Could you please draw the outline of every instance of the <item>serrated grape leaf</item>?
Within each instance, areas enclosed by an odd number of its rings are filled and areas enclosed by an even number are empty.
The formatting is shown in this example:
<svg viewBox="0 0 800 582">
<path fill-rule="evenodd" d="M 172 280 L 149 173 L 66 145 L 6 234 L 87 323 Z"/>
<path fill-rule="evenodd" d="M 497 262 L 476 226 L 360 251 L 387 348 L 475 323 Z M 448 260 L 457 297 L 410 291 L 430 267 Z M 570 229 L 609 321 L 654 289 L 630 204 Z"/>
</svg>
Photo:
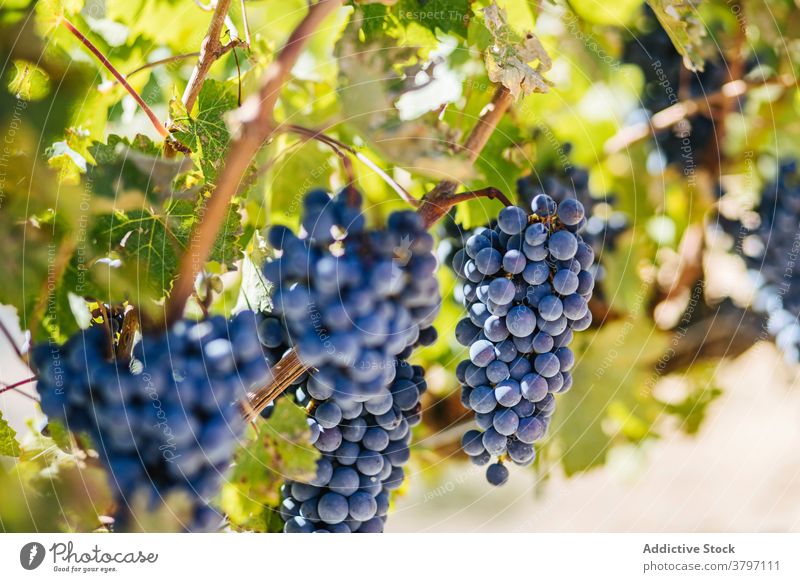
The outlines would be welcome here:
<svg viewBox="0 0 800 582">
<path fill-rule="evenodd" d="M 539 40 L 531 31 L 523 35 L 518 35 L 508 23 L 505 11 L 494 3 L 483 10 L 484 24 L 493 37 L 493 43 L 486 49 L 484 57 L 489 79 L 506 87 L 515 98 L 531 94 L 548 92 L 551 84 L 542 76 L 552 67 L 552 61 Z"/>
<path fill-rule="evenodd" d="M 213 183 L 222 164 L 230 141 L 230 134 L 224 115 L 238 106 L 237 93 L 233 84 L 207 79 L 202 87 L 197 100 L 195 117 L 189 116 L 177 99 L 173 99 L 171 104 L 172 114 L 177 130 L 174 134 L 176 138 L 192 150 L 192 157 L 200 168 L 206 181 Z"/>
<path fill-rule="evenodd" d="M 172 159 L 161 156 L 161 148 L 145 135 L 137 134 L 132 140 L 116 135 L 109 135 L 105 143 L 96 142 L 88 148 L 94 163 L 89 165 L 87 172 L 87 181 L 94 193 L 107 198 L 117 199 L 121 194 L 132 191 L 139 191 L 151 200 L 163 200 L 177 194 L 172 185 L 176 176 L 191 169 L 192 161 L 180 154 Z M 190 196 L 193 192 L 181 192 L 182 196 Z"/>
<path fill-rule="evenodd" d="M 659 22 L 669 36 L 676 49 L 683 58 L 685 66 L 692 71 L 702 71 L 704 67 L 704 59 L 701 53 L 702 42 L 707 33 L 706 28 L 697 13 L 697 0 L 647 0 L 647 4 L 652 8 Z"/>
<path fill-rule="evenodd" d="M 0 455 L 14 457 L 19 457 L 20 453 L 20 448 L 16 438 L 16 433 L 13 429 L 3 417 L 1 409 L 0 412 Z"/>
<path fill-rule="evenodd" d="M 280 503 L 279 486 L 287 479 L 310 479 L 315 473 L 319 451 L 309 444 L 310 432 L 307 424 L 305 411 L 287 398 L 281 398 L 276 402 L 274 411 L 268 420 L 258 419 L 254 430 L 251 426 L 250 442 L 238 452 L 233 472 L 222 492 L 221 503 L 223 510 L 227 513 L 232 524 L 238 528 L 263 531 L 267 524 L 264 518 L 270 507 L 275 507 Z"/>
<path fill-rule="evenodd" d="M 73 149 L 67 140 L 61 140 L 53 143 L 47 152 L 49 166 L 58 172 L 60 183 L 79 184 L 81 175 L 87 172 L 87 159 L 77 151 Z"/>
<path fill-rule="evenodd" d="M 198 205 L 186 200 L 173 200 L 169 202 L 163 212 L 145 209 L 111 213 L 97 217 L 91 231 L 91 238 L 98 257 L 106 259 L 102 263 L 114 266 L 120 277 L 115 277 L 116 284 L 104 288 L 114 290 L 115 296 L 110 300 L 121 301 L 129 295 L 140 297 L 143 286 L 149 290 L 144 298 L 157 299 L 168 294 L 182 257 L 188 246 L 192 231 L 205 203 L 204 197 Z M 232 267 L 241 254 L 238 239 L 241 230 L 240 219 L 236 207 L 232 205 L 210 255 L 210 260 Z"/>
<path fill-rule="evenodd" d="M 243 309 L 248 309 L 257 312 L 265 312 L 270 310 L 272 306 L 270 298 L 270 291 L 271 285 L 265 278 L 261 270 L 254 262 L 250 256 L 245 256 L 242 261 L 241 270 L 241 281 L 237 300 L 237 304 L 233 311 L 239 311 Z"/>
<path fill-rule="evenodd" d="M 648 383 L 657 379 L 655 364 L 668 345 L 668 337 L 646 318 L 642 317 L 606 323 L 602 328 L 576 334 L 573 346 L 576 354 L 576 365 L 573 371 L 573 389 L 558 397 L 558 404 L 547 446 L 552 448 L 568 476 L 604 464 L 609 450 L 615 444 L 621 442 L 638 442 L 652 435 L 651 426 L 661 407 L 652 398 Z"/>
</svg>

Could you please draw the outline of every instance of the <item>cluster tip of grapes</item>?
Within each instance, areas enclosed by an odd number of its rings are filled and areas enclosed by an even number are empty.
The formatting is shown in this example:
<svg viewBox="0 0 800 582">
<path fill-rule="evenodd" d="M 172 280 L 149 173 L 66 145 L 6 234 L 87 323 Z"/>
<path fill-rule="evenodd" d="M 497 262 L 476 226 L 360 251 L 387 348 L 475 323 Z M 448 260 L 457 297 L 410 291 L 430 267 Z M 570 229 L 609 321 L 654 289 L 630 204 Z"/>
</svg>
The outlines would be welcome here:
<svg viewBox="0 0 800 582">
<path fill-rule="evenodd" d="M 462 292 L 468 315 L 458 323 L 455 331 L 457 340 L 469 349 L 469 359 L 458 364 L 457 375 L 462 385 L 462 404 L 475 413 L 478 429 L 466 431 L 462 440 L 463 449 L 476 465 L 488 465 L 486 478 L 493 485 L 503 485 L 510 474 L 504 461 L 527 467 L 535 460 L 534 443 L 545 435 L 555 408 L 554 394 L 566 392 L 572 385 L 571 371 L 575 358 L 569 347 L 574 332 L 587 329 L 593 320 L 588 305 L 595 282 L 591 269 L 594 262 L 594 251 L 579 234 L 587 222 L 584 206 L 574 198 L 566 198 L 559 204 L 547 194 L 537 194 L 531 202 L 532 214 L 516 206 L 505 207 L 500 213 L 495 228 L 477 228 L 454 258 L 454 270 L 463 281 Z"/>
</svg>

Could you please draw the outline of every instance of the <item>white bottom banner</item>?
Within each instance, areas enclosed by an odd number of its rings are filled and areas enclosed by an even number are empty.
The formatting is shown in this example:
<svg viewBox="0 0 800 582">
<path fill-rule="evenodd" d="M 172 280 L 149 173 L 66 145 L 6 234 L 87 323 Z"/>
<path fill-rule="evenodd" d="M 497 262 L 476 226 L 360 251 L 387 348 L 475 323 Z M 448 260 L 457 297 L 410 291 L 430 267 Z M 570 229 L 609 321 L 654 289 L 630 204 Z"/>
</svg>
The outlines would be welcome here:
<svg viewBox="0 0 800 582">
<path fill-rule="evenodd" d="M 168 580 L 170 576 L 194 576 L 204 581 L 237 578 L 245 580 L 296 580 L 317 579 L 327 582 L 369 580 L 377 582 L 431 580 L 477 580 L 493 582 L 516 579 L 589 580 L 712 580 L 800 580 L 800 534 L 538 534 L 395 534 L 348 536 L 237 534 L 0 534 L 0 578 L 7 581 L 87 579 L 117 581 Z"/>
</svg>

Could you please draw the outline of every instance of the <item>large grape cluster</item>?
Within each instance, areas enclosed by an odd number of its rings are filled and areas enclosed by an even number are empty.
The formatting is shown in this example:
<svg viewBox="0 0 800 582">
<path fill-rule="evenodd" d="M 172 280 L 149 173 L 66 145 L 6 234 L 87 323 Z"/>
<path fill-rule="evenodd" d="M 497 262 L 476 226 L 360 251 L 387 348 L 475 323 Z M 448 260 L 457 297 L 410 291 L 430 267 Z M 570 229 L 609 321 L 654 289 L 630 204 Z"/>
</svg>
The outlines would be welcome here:
<svg viewBox="0 0 800 582">
<path fill-rule="evenodd" d="M 395 357 L 406 357 L 415 342 L 430 343 L 436 339 L 431 325 L 441 304 L 435 273 L 437 262 L 433 252 L 434 240 L 424 228 L 420 216 L 413 212 L 396 212 L 389 217 L 386 229 L 366 229 L 359 195 L 349 189 L 332 199 L 325 191 L 313 190 L 303 199 L 302 234 L 297 236 L 284 226 L 270 230 L 269 243 L 282 253 L 279 258 L 265 265 L 264 274 L 276 287 L 273 296 L 274 310 L 284 321 L 290 340 L 304 364 L 317 369 L 311 381 L 332 390 L 332 398 L 342 401 L 354 400 L 363 401 L 378 394 L 393 381 Z"/>
<path fill-rule="evenodd" d="M 800 247 L 800 177 L 796 160 L 780 164 L 776 179 L 764 187 L 758 209 L 759 225 L 749 230 L 741 229 L 745 234 L 739 248 L 758 286 L 754 304 L 756 310 L 766 315 L 768 329 L 788 361 L 793 364 L 800 362 L 800 291 L 800 270 L 797 266 L 797 257 Z"/>
<path fill-rule="evenodd" d="M 298 403 L 307 403 L 313 412 L 309 420 L 313 444 L 321 453 L 315 477 L 309 482 L 288 482 L 284 484 L 280 513 L 285 522 L 284 531 L 288 533 L 328 532 L 333 533 L 382 533 L 389 505 L 390 491 L 400 487 L 404 478 L 403 466 L 409 461 L 411 428 L 420 422 L 420 398 L 427 388 L 423 369 L 398 359 L 393 380 L 389 388 L 363 402 L 335 400 L 331 391 L 319 392 L 321 386 L 310 380 L 307 387 L 308 393 L 298 390 Z"/>
<path fill-rule="evenodd" d="M 109 357 L 110 339 L 103 326 L 94 326 L 73 336 L 62 346 L 39 345 L 33 352 L 33 361 L 38 373 L 38 388 L 42 409 L 49 419 L 61 421 L 71 432 L 88 434 L 109 474 L 109 482 L 117 503 L 115 529 L 124 530 L 135 525 L 129 509 L 142 495 L 150 507 L 155 507 L 173 493 L 183 493 L 191 500 L 193 514 L 185 529 L 193 531 L 209 531 L 219 526 L 222 518 L 207 502 L 217 493 L 244 428 L 243 417 L 236 403 L 252 385 L 269 381 L 270 370 L 256 332 L 256 320 L 253 312 L 245 311 L 228 321 L 220 316 L 196 322 L 181 320 L 164 333 L 144 336 L 135 346 L 130 361 Z"/>
<path fill-rule="evenodd" d="M 558 205 L 549 195 L 539 194 L 532 201 L 533 215 L 514 205 L 500 211 L 496 228 L 477 229 L 454 259 L 454 269 L 464 281 L 464 303 L 469 315 L 456 325 L 456 339 L 469 349 L 469 359 L 458 364 L 457 375 L 462 384 L 462 403 L 475 412 L 479 430 L 469 430 L 463 437 L 462 446 L 475 464 L 482 465 L 498 460 L 487 468 L 487 480 L 494 485 L 503 485 L 509 474 L 503 462 L 509 460 L 524 467 L 535 459 L 534 443 L 546 434 L 555 406 L 554 394 L 568 391 L 572 385 L 571 369 L 575 358 L 569 347 L 574 331 L 584 331 L 591 323 L 588 301 L 592 294 L 594 279 L 590 271 L 595 254 L 579 233 L 587 222 L 583 205 L 572 197 Z"/>
</svg>

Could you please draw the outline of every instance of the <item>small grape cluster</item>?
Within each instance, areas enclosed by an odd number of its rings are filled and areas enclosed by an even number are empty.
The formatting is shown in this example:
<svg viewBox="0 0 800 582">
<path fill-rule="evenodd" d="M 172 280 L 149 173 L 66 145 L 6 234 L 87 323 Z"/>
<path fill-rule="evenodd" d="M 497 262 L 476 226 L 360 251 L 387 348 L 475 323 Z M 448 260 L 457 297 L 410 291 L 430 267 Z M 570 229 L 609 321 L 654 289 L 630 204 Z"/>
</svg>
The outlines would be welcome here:
<svg viewBox="0 0 800 582">
<path fill-rule="evenodd" d="M 320 189 L 309 192 L 303 200 L 302 235 L 297 236 L 285 227 L 274 227 L 269 234 L 269 243 L 282 254 L 264 266 L 264 275 L 276 285 L 273 296 L 274 312 L 282 318 L 290 339 L 304 365 L 317 369 L 313 381 L 327 384 L 336 399 L 362 401 L 380 393 L 392 380 L 394 358 L 406 358 L 415 342 L 430 344 L 437 338 L 431 325 L 440 307 L 433 238 L 425 229 L 418 214 L 410 211 L 393 213 L 388 219 L 386 229 L 366 229 L 359 195 L 350 189 L 333 198 Z"/>
<path fill-rule="evenodd" d="M 589 187 L 589 173 L 587 169 L 576 166 L 568 166 L 561 172 L 549 172 L 539 177 L 533 174 L 519 179 L 517 183 L 517 189 L 521 200 L 530 205 L 535 197 L 541 194 L 547 194 L 559 205 L 569 198 L 575 198 L 584 206 L 587 222 L 581 233 L 583 240 L 591 246 L 597 256 L 602 256 L 603 252 L 616 250 L 620 237 L 631 228 L 627 215 L 623 212 L 614 209 L 615 197 L 611 196 L 597 197 L 592 194 Z M 603 267 L 599 262 L 595 264 L 595 276 L 596 280 L 603 280 Z M 570 148 L 564 145 L 564 150 L 568 153 Z"/>
<path fill-rule="evenodd" d="M 774 336 L 776 345 L 780 348 L 788 362 L 795 364 L 800 362 L 800 294 L 797 290 L 800 285 L 800 272 L 795 267 L 800 227 L 800 178 L 797 161 L 792 160 L 781 163 L 775 180 L 764 187 L 758 209 L 759 225 L 751 230 L 742 229 L 745 234 L 738 249 L 742 254 L 758 286 L 754 304 L 755 310 L 767 315 L 767 330 Z"/>
<path fill-rule="evenodd" d="M 534 443 L 545 435 L 555 408 L 554 395 L 571 389 L 574 355 L 569 348 L 574 332 L 587 329 L 592 321 L 588 304 L 595 284 L 590 270 L 595 254 L 579 233 L 587 223 L 583 204 L 569 197 L 559 205 L 547 194 L 539 194 L 532 201 L 533 214 L 529 216 L 522 208 L 511 206 L 501 210 L 495 229 L 477 229 L 454 259 L 454 270 L 463 280 L 464 303 L 469 315 L 457 324 L 455 332 L 458 342 L 469 347 L 469 359 L 458 364 L 457 375 L 462 384 L 462 404 L 475 412 L 479 430 L 470 430 L 463 436 L 462 447 L 476 465 L 486 465 L 494 456 L 499 460 L 487 468 L 487 481 L 496 486 L 507 481 L 508 470 L 502 463 L 508 459 L 522 467 L 531 464 L 535 457 Z"/>
<path fill-rule="evenodd" d="M 423 369 L 398 359 L 395 369 L 394 379 L 389 388 L 363 402 L 337 400 L 331 391 L 311 377 L 305 390 L 298 389 L 297 402 L 309 404 L 313 413 L 309 420 L 313 444 L 321 453 L 315 477 L 309 482 L 287 482 L 282 487 L 283 498 L 280 513 L 285 522 L 284 531 L 288 533 L 379 533 L 383 531 L 389 504 L 390 491 L 398 488 L 404 480 L 403 466 L 409 461 L 411 428 L 420 422 L 420 397 L 427 389 Z"/>
<path fill-rule="evenodd" d="M 117 502 L 115 529 L 123 530 L 132 527 L 131 503 L 143 492 L 150 507 L 155 507 L 172 493 L 183 493 L 191 500 L 193 514 L 190 523 L 184 526 L 191 531 L 209 531 L 219 526 L 222 517 L 208 504 L 208 499 L 217 493 L 245 425 L 241 412 L 236 403 L 253 384 L 269 381 L 270 370 L 256 332 L 256 320 L 252 312 L 244 311 L 229 321 L 219 316 L 196 322 L 182 320 L 158 335 L 146 335 L 134 346 L 132 359 L 125 361 L 109 356 L 110 340 L 105 327 L 95 326 L 74 335 L 61 346 L 39 345 L 33 352 L 42 410 L 50 420 L 58 420 L 74 433 L 88 433 L 109 473 L 109 482 Z"/>
<path fill-rule="evenodd" d="M 683 58 L 678 52 L 669 36 L 660 24 L 651 9 L 647 8 L 646 20 L 651 30 L 630 40 L 625 47 L 624 60 L 640 67 L 645 82 L 641 99 L 642 108 L 631 116 L 637 121 L 646 121 L 653 114 L 674 104 L 678 94 L 687 98 L 703 98 L 718 91 L 728 79 L 728 69 L 721 55 L 707 60 L 703 71 L 691 72 L 684 68 Z M 708 115 L 696 115 L 658 134 L 656 138 L 664 163 L 686 170 L 699 162 L 698 157 L 712 146 L 716 138 L 714 122 Z"/>
</svg>

